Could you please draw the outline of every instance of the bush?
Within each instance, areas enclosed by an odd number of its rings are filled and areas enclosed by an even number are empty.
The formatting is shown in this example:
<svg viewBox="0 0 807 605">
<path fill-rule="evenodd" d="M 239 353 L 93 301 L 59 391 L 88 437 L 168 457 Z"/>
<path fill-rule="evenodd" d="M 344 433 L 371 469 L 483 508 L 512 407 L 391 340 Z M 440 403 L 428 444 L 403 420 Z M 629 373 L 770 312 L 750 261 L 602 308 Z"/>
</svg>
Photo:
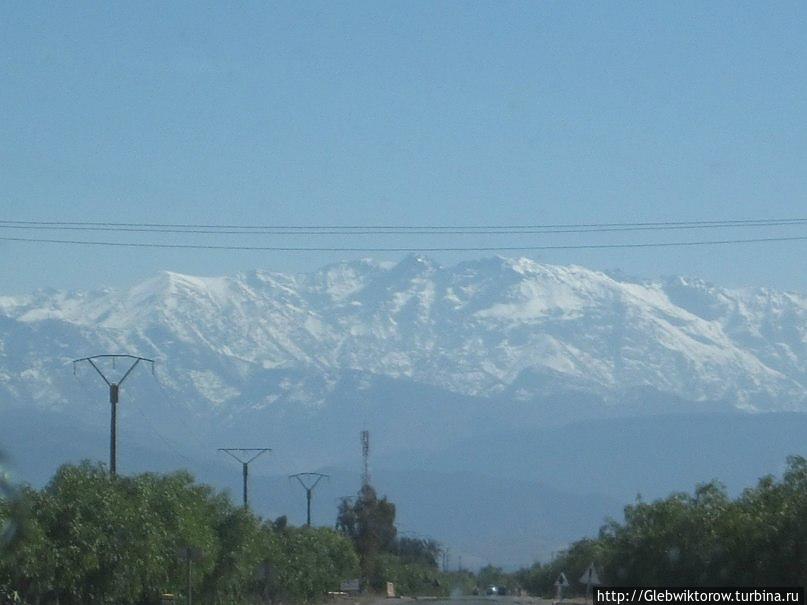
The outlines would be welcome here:
<svg viewBox="0 0 807 605">
<path fill-rule="evenodd" d="M 148 474 L 111 478 L 103 466 L 86 462 L 76 466 L 63 466 L 43 490 L 22 489 L 14 498 L 0 499 L 0 519 L 18 517 L 17 531 L 0 561 L 0 587 L 18 591 L 28 602 L 57 601 L 63 605 L 106 603 L 118 605 L 144 605 L 158 603 L 160 593 L 186 594 L 187 554 L 191 555 L 193 591 L 203 603 L 232 605 L 280 596 L 298 601 L 312 601 L 337 588 L 340 580 L 356 573 L 358 558 L 349 540 L 328 529 L 298 529 L 265 524 L 249 512 L 232 504 L 226 496 L 198 483 L 185 471 L 167 475 Z"/>
</svg>

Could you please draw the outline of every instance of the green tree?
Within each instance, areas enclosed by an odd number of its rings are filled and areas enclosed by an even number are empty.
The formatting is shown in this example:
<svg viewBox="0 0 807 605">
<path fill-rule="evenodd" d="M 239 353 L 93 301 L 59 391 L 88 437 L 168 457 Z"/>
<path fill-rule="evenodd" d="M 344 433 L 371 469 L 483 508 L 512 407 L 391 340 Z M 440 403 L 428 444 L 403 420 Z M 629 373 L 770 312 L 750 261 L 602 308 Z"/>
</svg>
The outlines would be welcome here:
<svg viewBox="0 0 807 605">
<path fill-rule="evenodd" d="M 447 591 L 443 589 L 445 580 L 441 576 L 437 569 L 419 562 L 408 561 L 390 552 L 379 554 L 377 561 L 379 577 L 384 581 L 393 582 L 399 594 L 412 595 L 431 595 L 446 594 Z"/>
<path fill-rule="evenodd" d="M 0 544 L 0 597 L 3 592 L 16 592 L 31 602 L 38 602 L 54 586 L 55 560 L 44 531 L 31 510 L 39 494 L 29 488 L 22 488 L 14 491 L 9 490 L 0 502 L 0 518 L 9 521 L 8 530 Z"/>
<path fill-rule="evenodd" d="M 438 558 L 442 551 L 440 544 L 433 540 L 429 539 L 425 539 L 404 537 L 397 537 L 392 543 L 390 547 L 390 551 L 405 563 L 411 563 L 421 565 L 435 570 L 438 566 Z"/>
<path fill-rule="evenodd" d="M 376 492 L 370 485 L 364 485 L 360 490 L 355 502 L 351 503 L 349 499 L 343 499 L 339 505 L 336 528 L 352 540 L 359 556 L 362 575 L 374 590 L 379 590 L 383 588 L 385 580 L 379 557 L 382 552 L 390 550 L 397 533 L 394 523 L 395 519 L 395 506 L 384 497 L 379 499 Z"/>
<path fill-rule="evenodd" d="M 358 573 L 358 557 L 350 540 L 346 537 L 329 528 L 293 528 L 287 526 L 279 531 L 270 526 L 267 530 L 273 534 L 277 546 L 272 557 L 268 561 L 268 594 L 274 599 L 308 602 L 322 599 L 327 592 L 338 590 L 341 581 Z"/>
<path fill-rule="evenodd" d="M 179 554 L 190 550 L 193 554 L 193 590 L 198 602 L 210 605 L 244 605 L 264 601 L 309 602 L 321 600 L 327 591 L 338 589 L 340 581 L 359 573 L 359 558 L 350 538 L 330 528 L 293 528 L 283 518 L 265 523 L 241 507 L 235 507 L 226 496 L 194 481 L 187 472 L 110 477 L 103 465 L 86 463 L 62 467 L 42 491 L 25 488 L 0 497 L 0 521 L 16 520 L 13 538 L 4 540 L 0 560 L 0 592 L 18 591 L 28 603 L 156 605 L 162 592 L 169 591 L 186 598 L 186 563 Z M 357 517 L 367 528 L 361 536 L 374 535 L 378 545 L 388 546 L 389 528 L 376 532 L 376 525 L 394 520 L 394 508 L 380 500 L 375 507 L 368 501 L 357 509 Z"/>
<path fill-rule="evenodd" d="M 781 482 L 770 476 L 763 477 L 754 488 L 746 489 L 736 503 L 731 517 L 724 522 L 727 544 L 732 556 L 724 562 L 728 574 L 737 584 L 758 585 L 807 585 L 807 531 L 804 521 L 807 516 L 807 461 L 801 456 L 790 456 L 787 461 L 787 467 Z"/>
<path fill-rule="evenodd" d="M 807 461 L 798 455 L 787 459 L 787 468 L 781 480 L 768 476 L 761 478 L 755 486 L 745 490 L 739 498 L 731 500 L 722 486 L 716 482 L 698 485 L 692 494 L 676 493 L 652 503 L 639 502 L 625 507 L 623 522 L 612 520 L 603 526 L 597 539 L 580 540 L 551 561 L 520 572 L 521 581 L 535 594 L 550 595 L 552 584 L 559 573 L 564 570 L 572 583 L 592 560 L 597 564 L 607 583 L 629 585 L 804 585 L 807 581 L 807 474 Z"/>
<path fill-rule="evenodd" d="M 611 521 L 601 532 L 601 544 L 607 552 L 604 563 L 611 581 L 629 584 L 686 585 L 704 585 L 725 580 L 716 569 L 725 553 L 725 539 L 722 522 L 731 506 L 731 502 L 720 484 L 713 482 L 697 486 L 694 495 L 677 493 L 651 504 L 640 502 L 625 508 L 625 523 L 621 524 Z"/>
<path fill-rule="evenodd" d="M 515 588 L 516 582 L 512 574 L 506 573 L 502 568 L 491 565 L 487 565 L 478 571 L 477 578 L 480 588 L 484 590 L 486 587 L 491 585 L 499 587 L 503 587 L 509 591 L 511 591 Z"/>
</svg>

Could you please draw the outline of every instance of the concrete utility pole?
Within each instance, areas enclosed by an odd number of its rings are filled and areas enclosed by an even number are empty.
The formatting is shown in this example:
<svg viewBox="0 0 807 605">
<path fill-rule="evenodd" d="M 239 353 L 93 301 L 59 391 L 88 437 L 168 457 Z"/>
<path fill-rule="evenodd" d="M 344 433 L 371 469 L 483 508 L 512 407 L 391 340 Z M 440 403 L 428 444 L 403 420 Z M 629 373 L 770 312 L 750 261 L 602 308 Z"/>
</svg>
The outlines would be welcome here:
<svg viewBox="0 0 807 605">
<path fill-rule="evenodd" d="M 218 448 L 218 451 L 226 453 L 242 464 L 243 484 L 243 504 L 244 508 L 248 508 L 248 465 L 258 457 L 264 453 L 272 451 L 270 448 Z M 247 460 L 233 452 L 247 453 L 255 452 Z"/>
<path fill-rule="evenodd" d="M 192 566 L 194 561 L 198 561 L 202 559 L 203 555 L 202 551 L 197 548 L 189 546 L 185 546 L 180 548 L 178 552 L 180 560 L 186 562 L 186 570 L 187 592 L 186 601 L 187 605 L 192 605 Z"/>
<path fill-rule="evenodd" d="M 86 362 L 90 364 L 102 378 L 109 388 L 109 399 L 111 406 L 110 452 L 110 473 L 112 477 L 116 476 L 117 446 L 117 406 L 119 399 L 119 394 L 120 388 L 124 382 L 141 361 L 151 363 L 152 373 L 154 372 L 154 361 L 146 358 L 124 354 L 119 355 L 100 355 L 73 360 L 74 375 L 76 371 L 76 365 L 81 362 Z M 103 359 L 111 359 L 114 370 L 118 359 L 122 359 L 133 360 L 130 366 L 119 380 L 113 382 L 105 375 L 96 362 Z"/>
<path fill-rule="evenodd" d="M 187 559 L 187 605 L 192 605 L 192 559 L 190 554 Z"/>
<path fill-rule="evenodd" d="M 306 491 L 307 505 L 307 526 L 311 527 L 311 507 L 312 493 L 317 484 L 324 478 L 328 478 L 328 475 L 320 473 L 310 472 L 312 473 L 301 473 L 290 475 L 290 478 L 296 478 Z"/>
</svg>

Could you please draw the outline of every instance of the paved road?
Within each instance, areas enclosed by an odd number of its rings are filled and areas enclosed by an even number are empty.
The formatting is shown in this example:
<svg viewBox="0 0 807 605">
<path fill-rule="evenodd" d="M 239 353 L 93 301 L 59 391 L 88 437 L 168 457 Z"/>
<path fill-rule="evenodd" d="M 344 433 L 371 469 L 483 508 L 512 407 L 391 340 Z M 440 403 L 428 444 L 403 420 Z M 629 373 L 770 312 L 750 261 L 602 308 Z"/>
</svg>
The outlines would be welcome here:
<svg viewBox="0 0 807 605">
<path fill-rule="evenodd" d="M 436 605 L 551 605 L 552 601 L 535 597 L 495 596 L 462 596 L 453 598 L 433 598 L 423 597 L 415 599 L 404 598 L 399 600 L 393 599 L 377 602 L 389 605 L 398 602 L 406 601 L 411 604 Z"/>
</svg>

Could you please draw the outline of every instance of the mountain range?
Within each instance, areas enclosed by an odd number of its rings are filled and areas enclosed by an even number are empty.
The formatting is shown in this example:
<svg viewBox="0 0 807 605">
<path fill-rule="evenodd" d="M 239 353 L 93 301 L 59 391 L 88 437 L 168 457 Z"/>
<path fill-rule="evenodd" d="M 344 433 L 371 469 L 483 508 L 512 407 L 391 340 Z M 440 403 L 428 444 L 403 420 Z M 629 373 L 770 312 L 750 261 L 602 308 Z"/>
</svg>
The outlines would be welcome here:
<svg viewBox="0 0 807 605">
<path fill-rule="evenodd" d="M 580 497 L 598 503 L 583 524 L 569 523 L 548 533 L 540 517 L 534 521 L 536 557 L 596 528 L 596 517 L 619 510 L 615 503 L 640 491 L 654 495 L 712 478 L 703 459 L 672 483 L 657 482 L 649 472 L 644 490 L 610 453 L 619 451 L 634 471 L 638 460 L 651 459 L 666 435 L 681 452 L 689 433 L 701 441 L 721 427 L 738 427 L 758 452 L 793 453 L 807 406 L 807 295 L 760 288 L 726 288 L 689 278 L 636 279 L 622 274 L 497 257 L 442 266 L 426 257 L 410 256 L 395 264 L 366 260 L 334 264 L 305 275 L 255 271 L 227 277 L 198 277 L 165 272 L 129 288 L 94 291 L 38 291 L 24 296 L 0 295 L 0 442 L 18 462 L 23 479 L 38 483 L 73 451 L 103 458 L 108 422 L 105 385 L 91 367 L 71 360 L 101 353 L 131 353 L 156 360 L 154 376 L 139 367 L 123 386 L 120 405 L 121 467 L 127 469 L 126 451 L 141 451 L 131 470 L 163 454 L 176 460 L 161 466 L 190 466 L 203 478 L 217 447 L 273 446 L 273 474 L 327 468 L 340 476 L 359 467 L 358 431 L 368 427 L 373 438 L 371 463 L 380 476 L 393 476 L 430 485 L 429 473 L 445 473 L 446 481 L 507 492 L 500 484 L 521 477 L 535 487 L 526 492 L 564 493 L 551 501 L 568 503 Z M 506 533 L 493 531 L 478 543 L 463 542 L 468 557 L 523 559 L 531 546 L 522 542 L 508 555 Z M 601 453 L 588 461 L 605 460 L 614 481 L 562 481 L 587 448 Z M 627 431 L 638 447 L 621 449 L 606 439 Z M 726 470 L 731 481 L 753 480 L 738 467 Z M 555 471 L 529 461 L 549 452 Z M 740 451 L 742 444 L 718 439 L 724 449 L 712 453 Z M 125 366 L 104 366 L 109 376 L 121 376 Z M 460 485 L 453 492 L 465 502 L 473 499 Z M 60 447 L 35 448 L 42 439 Z M 639 437 L 634 423 L 648 423 Z"/>
</svg>

